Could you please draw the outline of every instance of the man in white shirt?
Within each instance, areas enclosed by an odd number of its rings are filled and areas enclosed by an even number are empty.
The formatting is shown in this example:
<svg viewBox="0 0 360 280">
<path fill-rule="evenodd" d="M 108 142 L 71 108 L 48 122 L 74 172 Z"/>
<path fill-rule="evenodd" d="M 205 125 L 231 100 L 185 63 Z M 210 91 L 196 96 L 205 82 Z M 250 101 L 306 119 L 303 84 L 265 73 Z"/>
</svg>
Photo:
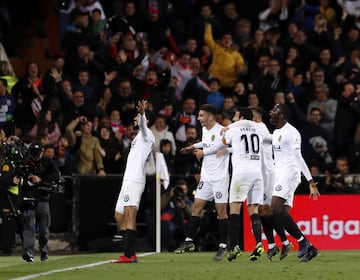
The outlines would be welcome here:
<svg viewBox="0 0 360 280">
<path fill-rule="evenodd" d="M 202 157 L 203 158 L 199 184 L 196 191 L 194 203 L 192 207 L 192 215 L 189 222 L 187 236 L 184 243 L 174 252 L 180 254 L 186 252 L 191 252 L 195 250 L 195 246 L 194 242 L 200 223 L 203 210 L 208 201 L 215 200 L 215 206 L 219 221 L 219 229 L 220 237 L 218 250 L 212 260 L 219 261 L 227 254 L 228 222 L 227 207 L 228 199 L 229 177 L 229 155 L 227 154 L 217 157 L 215 153 L 207 154 L 211 147 L 222 143 L 220 132 L 223 126 L 218 123 L 215 118 L 217 111 L 213 105 L 205 104 L 200 107 L 198 115 L 198 120 L 202 127 L 202 141 L 186 147 L 181 150 L 182 153 L 194 153 L 199 161 Z"/>
<path fill-rule="evenodd" d="M 290 235 L 297 239 L 299 246 L 298 257 L 302 262 L 306 262 L 312 259 L 318 254 L 318 250 L 308 241 L 290 215 L 289 212 L 293 204 L 293 200 L 295 191 L 301 181 L 301 172 L 304 175 L 309 183 L 310 195 L 315 201 L 320 194 L 317 187 L 317 183 L 314 181 L 301 153 L 301 136 L 297 129 L 287 122 L 289 113 L 287 105 L 281 104 L 276 104 L 270 112 L 270 121 L 276 128 L 273 133 L 273 138 L 272 143 L 274 154 L 275 167 L 274 178 L 274 186 L 271 206 L 275 222 L 283 226 Z"/>
<path fill-rule="evenodd" d="M 274 229 L 279 236 L 281 240 L 282 244 L 282 248 L 280 256 L 280 260 L 284 259 L 288 254 L 292 246 L 292 245 L 287 238 L 283 227 L 277 227 L 277 225 L 273 220 L 273 216 L 271 210 L 271 203 L 273 190 L 274 170 L 274 164 L 272 147 L 272 143 L 268 141 L 264 141 L 262 147 L 262 171 L 264 187 L 264 196 L 262 205 L 259 206 L 259 213 L 261 217 L 261 221 L 264 233 L 266 237 L 268 242 L 268 246 L 267 257 L 271 261 L 273 257 L 281 251 L 275 243 L 273 231 Z M 265 137 L 272 140 L 272 136 L 269 131 L 266 125 L 262 121 L 262 110 L 258 107 L 251 107 L 253 114 L 253 120 L 258 123 L 262 126 L 266 136 Z"/>
<path fill-rule="evenodd" d="M 144 100 L 138 102 L 138 113 L 135 119 L 136 124 L 138 125 L 139 129 L 137 134 L 131 143 L 131 148 L 127 158 L 127 162 L 124 174 L 120 193 L 119 194 L 115 209 L 115 216 L 119 229 L 125 231 L 125 245 L 124 254 L 112 262 L 114 263 L 135 263 L 138 261 L 135 252 L 136 226 L 136 218 L 142 194 L 144 191 L 146 181 L 145 164 L 151 154 L 155 141 L 154 135 L 153 134 L 147 125 L 147 120 L 145 115 L 146 101 Z"/>
<path fill-rule="evenodd" d="M 259 259 L 264 250 L 261 237 L 261 219 L 258 210 L 259 205 L 263 203 L 264 189 L 262 171 L 262 149 L 264 138 L 267 133 L 262 125 L 253 121 L 253 112 L 248 108 L 243 107 L 238 109 L 240 119 L 228 126 L 228 130 L 224 133 L 223 143 L 231 145 L 232 159 L 232 175 L 229 194 L 230 212 L 230 243 L 231 251 L 228 260 L 231 261 L 241 254 L 239 243 L 239 237 L 241 229 L 241 220 L 240 215 L 242 203 L 247 200 L 249 214 L 252 224 L 252 228 L 256 243 L 255 249 L 250 256 L 250 260 L 254 261 Z"/>
</svg>

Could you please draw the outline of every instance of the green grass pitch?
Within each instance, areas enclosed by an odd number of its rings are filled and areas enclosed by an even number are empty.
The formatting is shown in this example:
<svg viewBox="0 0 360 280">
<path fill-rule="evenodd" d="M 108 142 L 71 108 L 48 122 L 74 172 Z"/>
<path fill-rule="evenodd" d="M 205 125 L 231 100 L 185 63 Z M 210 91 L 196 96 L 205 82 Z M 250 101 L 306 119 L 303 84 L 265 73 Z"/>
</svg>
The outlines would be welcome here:
<svg viewBox="0 0 360 280">
<path fill-rule="evenodd" d="M 226 258 L 218 263 L 212 260 L 213 252 L 197 252 L 178 255 L 173 253 L 145 254 L 138 253 L 139 262 L 135 264 L 111 264 L 110 260 L 117 258 L 119 254 L 113 253 L 80 254 L 55 256 L 50 254 L 49 261 L 41 263 L 37 255 L 34 263 L 26 263 L 20 256 L 0 257 L 0 279 L 50 279 L 83 280 L 99 279 L 103 280 L 112 279 L 122 279 L 126 280 L 137 279 L 143 280 L 147 279 L 154 280 L 162 279 L 173 280 L 185 280 L 190 279 L 199 280 L 203 279 L 210 280 L 236 279 L 243 280 L 247 279 L 256 280 L 274 279 L 299 280 L 317 279 L 321 280 L 342 279 L 351 280 L 360 279 L 360 251 L 321 251 L 317 257 L 306 263 L 299 262 L 296 256 L 297 251 L 292 251 L 288 257 L 281 261 L 275 256 L 272 262 L 267 261 L 266 252 L 261 256 L 260 260 L 253 262 L 248 259 L 250 253 L 246 252 L 231 263 Z"/>
</svg>

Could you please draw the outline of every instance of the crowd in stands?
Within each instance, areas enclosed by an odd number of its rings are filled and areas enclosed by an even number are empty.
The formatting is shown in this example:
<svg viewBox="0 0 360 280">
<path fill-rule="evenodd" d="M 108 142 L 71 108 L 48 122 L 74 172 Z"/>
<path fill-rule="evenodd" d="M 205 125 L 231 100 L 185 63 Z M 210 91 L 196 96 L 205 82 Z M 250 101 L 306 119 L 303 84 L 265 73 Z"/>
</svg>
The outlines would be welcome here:
<svg viewBox="0 0 360 280">
<path fill-rule="evenodd" d="M 178 149 L 201 139 L 196 109 L 203 103 L 213 103 L 218 110 L 218 122 L 229 124 L 238 106 L 257 106 L 263 110 L 264 120 L 268 125 L 268 113 L 275 103 L 287 103 L 292 113 L 290 121 L 302 133 L 304 157 L 309 165 L 320 174 L 340 174 L 336 163 L 339 158 L 348 160 L 348 173 L 360 173 L 360 14 L 353 1 L 309 0 L 268 0 L 254 1 L 252 5 L 245 1 L 128 0 L 119 1 L 71 0 L 57 1 L 57 32 L 49 37 L 58 43 L 52 56 L 54 64 L 48 69 L 40 69 L 35 58 L 27 64 L 25 76 L 15 77 L 10 64 L 0 61 L 0 124 L 6 135 L 14 134 L 19 137 L 38 140 L 55 148 L 55 156 L 65 174 L 75 173 L 104 175 L 121 172 L 133 136 L 133 119 L 138 99 L 148 100 L 153 132 L 156 138 L 155 151 L 166 151 L 172 174 L 195 174 L 199 169 L 194 157 L 180 154 Z"/>
</svg>

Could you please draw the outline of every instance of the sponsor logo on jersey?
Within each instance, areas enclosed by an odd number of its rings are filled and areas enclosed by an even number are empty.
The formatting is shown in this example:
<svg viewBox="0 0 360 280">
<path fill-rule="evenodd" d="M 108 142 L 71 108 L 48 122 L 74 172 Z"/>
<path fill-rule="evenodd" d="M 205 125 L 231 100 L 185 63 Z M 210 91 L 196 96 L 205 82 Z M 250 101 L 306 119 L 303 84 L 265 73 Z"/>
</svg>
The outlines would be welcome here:
<svg viewBox="0 0 360 280">
<path fill-rule="evenodd" d="M 212 135 L 211 137 L 211 141 L 214 141 L 215 139 L 215 135 Z"/>
<path fill-rule="evenodd" d="M 281 141 L 282 137 L 282 135 L 280 135 L 278 139 L 279 143 Z"/>
<path fill-rule="evenodd" d="M 125 195 L 124 198 L 124 202 L 128 202 L 130 198 L 129 199 L 129 195 Z"/>
</svg>

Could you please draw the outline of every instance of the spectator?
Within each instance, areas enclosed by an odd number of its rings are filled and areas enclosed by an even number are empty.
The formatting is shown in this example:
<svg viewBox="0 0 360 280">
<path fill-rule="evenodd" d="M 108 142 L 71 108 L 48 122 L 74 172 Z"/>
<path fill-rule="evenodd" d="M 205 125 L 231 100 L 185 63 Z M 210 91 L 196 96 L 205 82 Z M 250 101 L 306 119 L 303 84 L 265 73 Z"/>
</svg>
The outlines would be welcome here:
<svg viewBox="0 0 360 280">
<path fill-rule="evenodd" d="M 177 120 L 177 124 L 175 133 L 175 137 L 176 141 L 186 141 L 185 129 L 186 125 L 197 125 L 197 108 L 195 100 L 193 97 L 187 97 L 184 101 L 182 105 L 182 109 L 178 111 L 177 115 L 176 116 Z"/>
<path fill-rule="evenodd" d="M 220 18 L 221 23 L 222 27 L 222 31 L 229 34 L 235 35 L 235 31 L 237 23 L 239 18 L 235 3 L 231 1 L 227 1 L 229 2 L 225 2 L 223 7 L 222 14 Z"/>
<path fill-rule="evenodd" d="M 63 98 L 65 106 L 63 117 L 62 127 L 61 131 L 65 131 L 65 127 L 73 120 L 81 116 L 85 116 L 89 118 L 93 115 L 93 113 L 90 109 L 85 103 L 84 94 L 82 91 L 78 90 L 73 93 L 71 99 L 69 99 L 67 94 L 63 92 Z"/>
<path fill-rule="evenodd" d="M 251 92 L 248 94 L 247 103 L 248 101 L 248 106 L 251 107 L 261 107 L 260 104 L 259 99 L 257 93 L 253 92 Z"/>
<path fill-rule="evenodd" d="M 309 165 L 313 162 L 317 162 L 321 169 L 326 170 L 330 168 L 333 162 L 334 152 L 334 139 L 333 134 L 321 126 L 322 113 L 320 109 L 315 107 L 312 107 L 307 118 L 304 118 L 302 114 L 297 106 L 293 95 L 290 92 L 287 96 L 287 100 L 289 101 L 289 106 L 292 112 L 293 119 L 302 136 L 302 146 L 303 156 L 307 164 Z"/>
<path fill-rule="evenodd" d="M 168 191 L 164 191 L 161 197 L 162 210 L 161 213 L 161 221 L 162 243 L 162 249 L 171 252 L 175 250 L 180 244 L 185 237 L 187 223 L 191 216 L 191 211 L 192 201 L 188 198 L 187 194 L 188 188 L 187 184 L 185 180 L 179 180 L 176 185 L 172 186 Z"/>
<path fill-rule="evenodd" d="M 248 94 L 244 82 L 240 81 L 238 81 L 235 85 L 233 92 L 234 98 L 234 100 L 237 106 L 246 106 L 247 104 L 247 98 Z"/>
<path fill-rule="evenodd" d="M 94 110 L 98 101 L 100 97 L 99 93 L 98 85 L 93 78 L 90 78 L 90 74 L 88 70 L 83 69 L 79 71 L 77 78 L 73 84 L 73 88 L 75 92 L 76 91 L 78 90 L 83 92 L 84 96 L 84 101 L 91 110 Z"/>
<path fill-rule="evenodd" d="M 10 94 L 12 92 L 12 88 L 16 83 L 18 79 L 17 78 L 11 66 L 10 62 L 9 62 L 5 60 L 0 60 L 0 78 L 7 80 L 7 85 L 8 83 L 7 89 Z"/>
<path fill-rule="evenodd" d="M 221 113 L 224 118 L 229 119 L 231 120 L 233 117 L 238 108 L 238 107 L 236 104 L 233 96 L 225 96 L 224 99 L 222 108 Z"/>
<path fill-rule="evenodd" d="M 196 57 L 190 57 L 190 68 L 192 72 L 192 77 L 185 86 L 183 93 L 183 101 L 188 97 L 195 98 L 196 104 L 198 105 L 206 103 L 206 98 L 210 90 L 207 84 L 209 79 L 209 75 L 205 71 L 201 63 L 200 58 Z"/>
<path fill-rule="evenodd" d="M 102 157 L 104 166 L 104 170 L 107 174 L 111 174 L 122 173 L 124 169 L 124 162 L 123 158 L 122 147 L 120 143 L 110 128 L 106 127 L 101 127 L 99 130 L 99 141 L 100 145 L 99 149 Z"/>
<path fill-rule="evenodd" d="M 46 92 L 46 97 L 43 103 L 43 107 L 49 109 L 52 113 L 54 118 L 57 119 L 59 118 L 61 114 L 63 109 L 63 105 L 61 97 L 61 91 L 63 90 L 62 86 L 62 82 L 69 78 L 64 72 L 64 68 L 65 62 L 63 56 L 59 55 L 53 58 L 53 62 L 50 68 L 47 69 L 44 73 L 43 78 L 44 92 Z"/>
<path fill-rule="evenodd" d="M 206 32 L 206 25 L 209 24 L 211 25 L 212 33 L 215 40 L 219 39 L 222 29 L 221 24 L 219 20 L 213 13 L 211 5 L 209 3 L 205 3 L 201 5 L 200 12 L 200 18 L 199 16 L 190 21 L 189 26 L 188 37 L 195 38 L 198 44 L 201 49 L 206 42 L 204 42 L 204 35 Z"/>
<path fill-rule="evenodd" d="M 161 109 L 163 105 L 167 100 L 167 98 L 164 91 L 166 87 L 169 82 L 169 70 L 162 73 L 158 73 L 156 69 L 149 68 L 146 72 L 144 81 L 138 80 L 135 86 L 138 95 L 138 99 L 148 100 L 148 105 L 152 107 L 155 114 L 157 114 Z"/>
<path fill-rule="evenodd" d="M 156 152 L 160 152 L 160 144 L 161 140 L 166 139 L 170 141 L 171 143 L 171 154 L 175 156 L 176 150 L 176 146 L 174 136 L 172 132 L 168 130 L 168 126 L 167 126 L 165 118 L 158 116 L 155 121 L 154 125 L 151 126 L 150 129 L 153 133 L 155 138 L 155 143 L 153 148 L 153 152 L 156 153 Z"/>
<path fill-rule="evenodd" d="M 335 119 L 337 108 L 337 100 L 333 99 L 334 98 L 329 98 L 329 90 L 326 84 L 320 86 L 315 89 L 315 100 L 311 101 L 308 106 L 307 113 L 308 119 L 312 108 L 317 108 L 321 111 L 321 115 L 322 117 L 320 122 L 320 126 L 321 126 L 327 130 L 331 134 L 333 134 L 335 123 Z"/>
<path fill-rule="evenodd" d="M 137 96 L 136 91 L 132 89 L 131 83 L 129 79 L 125 78 L 120 80 L 117 84 L 115 89 L 112 92 L 112 96 L 109 103 L 108 114 L 114 109 L 120 109 L 120 114 L 124 125 L 127 126 L 133 122 L 133 119 L 136 114 L 136 107 L 135 105 L 137 100 Z"/>
<path fill-rule="evenodd" d="M 52 116 L 52 112 L 49 110 L 44 109 L 40 111 L 35 124 L 32 128 L 29 134 L 34 139 L 38 139 L 39 135 L 44 134 L 48 136 L 49 144 L 56 146 L 61 133 L 59 126 L 57 122 L 53 120 Z"/>
<path fill-rule="evenodd" d="M 119 110 L 113 109 L 110 114 L 110 123 L 112 131 L 117 139 L 121 139 L 121 138 L 125 133 L 125 127 L 122 122 Z"/>
<path fill-rule="evenodd" d="M 45 98 L 45 94 L 43 91 L 42 75 L 39 68 L 38 64 L 35 62 L 29 62 L 26 66 L 26 73 L 18 81 L 14 86 L 12 90 L 12 94 L 16 100 L 16 104 L 14 116 L 15 125 L 19 130 L 20 135 L 27 135 L 28 133 L 35 123 L 38 114 L 42 107 L 41 103 L 42 103 Z M 26 119 L 26 122 L 22 121 Z"/>
<path fill-rule="evenodd" d="M 166 139 L 162 139 L 160 142 L 160 154 L 161 152 L 164 156 L 165 161 L 168 169 L 169 174 L 171 175 L 175 174 L 175 155 L 171 153 L 172 148 L 172 144 L 170 140 Z"/>
<path fill-rule="evenodd" d="M 267 1 L 269 6 L 264 10 L 262 10 L 259 14 L 259 27 L 265 31 L 272 28 L 280 27 L 281 23 L 286 21 L 288 17 L 288 14 L 287 1 L 275 0 L 271 0 Z"/>
<path fill-rule="evenodd" d="M 335 122 L 334 132 L 335 138 L 335 145 L 336 149 L 335 154 L 337 156 L 347 156 L 350 148 L 353 144 L 354 135 L 355 133 L 358 121 L 358 110 L 355 109 L 358 107 L 357 95 L 355 91 L 354 85 L 350 83 L 345 83 L 342 87 L 340 95 L 338 99 L 338 105 L 336 113 Z"/>
<path fill-rule="evenodd" d="M 223 93 L 225 94 L 230 91 L 230 93 L 239 77 L 240 76 L 246 74 L 246 65 L 242 56 L 237 50 L 236 46 L 234 46 L 231 34 L 224 34 L 220 42 L 215 42 L 212 32 L 212 28 L 210 24 L 207 24 L 205 28 L 204 40 L 207 45 L 210 49 L 212 54 L 212 62 L 209 68 L 209 72 L 211 76 L 219 79 L 221 84 Z"/>
<path fill-rule="evenodd" d="M 3 78 L 0 78 L 0 126 L 3 131 L 7 137 L 11 135 L 14 135 L 14 124 L 13 120 L 15 109 L 15 101 L 14 97 L 10 94 L 9 93 L 7 88 L 8 84 L 7 85 L 7 80 Z"/>
<path fill-rule="evenodd" d="M 66 135 L 61 135 L 58 139 L 58 141 L 56 147 L 55 155 L 54 159 L 57 166 L 62 176 L 63 175 L 72 175 L 73 172 L 76 172 L 75 168 L 74 159 L 68 140 L 65 136 Z"/>
<path fill-rule="evenodd" d="M 247 18 L 242 18 L 237 21 L 234 32 L 234 40 L 235 44 L 239 45 L 240 51 L 243 52 L 244 48 L 248 46 L 250 44 L 251 40 L 252 22 Z"/>
<path fill-rule="evenodd" d="M 258 94 L 261 106 L 265 111 L 269 111 L 273 104 L 274 96 L 276 92 L 284 92 L 286 86 L 284 77 L 281 73 L 281 67 L 279 61 L 273 58 L 269 60 L 267 75 L 260 77 L 254 83 L 254 91 Z"/>
<path fill-rule="evenodd" d="M 103 161 L 100 152 L 100 144 L 98 138 L 91 135 L 92 127 L 92 123 L 84 116 L 80 116 L 69 123 L 66 129 L 66 133 L 69 140 L 70 145 L 78 144 L 78 148 L 75 153 L 76 157 L 76 165 L 77 173 L 82 174 L 97 174 L 100 176 L 105 176 L 106 174 L 104 168 Z M 80 132 L 75 130 L 80 124 Z"/>
<path fill-rule="evenodd" d="M 102 40 L 105 40 L 105 30 L 106 21 L 104 16 L 99 8 L 96 8 L 91 11 L 91 20 L 90 27 L 95 36 Z"/>
<path fill-rule="evenodd" d="M 221 85 L 219 79 L 215 78 L 211 78 L 209 82 L 210 91 L 207 97 L 206 102 L 206 103 L 214 105 L 217 110 L 219 110 L 223 107 L 224 97 L 222 93 L 220 91 Z"/>
<path fill-rule="evenodd" d="M 191 154 L 184 154 L 179 151 L 185 147 L 193 144 L 200 141 L 199 136 L 197 129 L 194 125 L 187 125 L 185 131 L 186 136 L 186 140 L 182 142 L 183 141 L 177 141 L 176 162 L 175 174 L 182 174 L 186 177 L 193 177 L 195 174 L 200 175 L 200 169 L 201 163 L 197 161 L 195 155 Z M 196 178 L 194 181 L 196 182 Z"/>
</svg>

